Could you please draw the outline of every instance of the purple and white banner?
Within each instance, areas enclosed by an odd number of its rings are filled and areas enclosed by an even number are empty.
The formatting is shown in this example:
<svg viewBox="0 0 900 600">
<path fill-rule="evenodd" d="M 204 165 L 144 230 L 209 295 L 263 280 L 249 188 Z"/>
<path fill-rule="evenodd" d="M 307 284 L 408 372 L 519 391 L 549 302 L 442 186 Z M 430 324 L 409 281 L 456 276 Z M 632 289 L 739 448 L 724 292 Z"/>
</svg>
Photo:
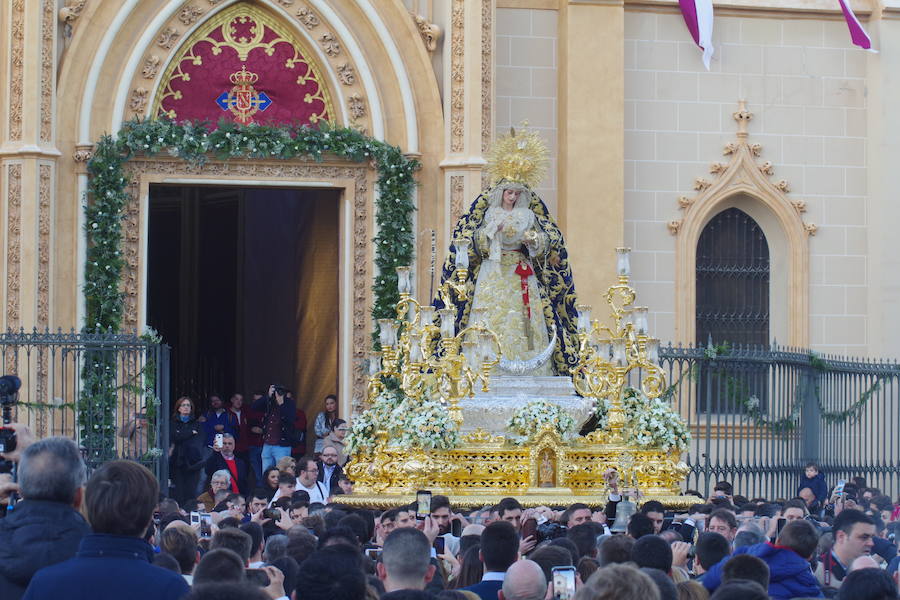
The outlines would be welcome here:
<svg viewBox="0 0 900 600">
<path fill-rule="evenodd" d="M 712 0 L 678 0 L 685 23 L 695 42 L 703 50 L 703 63 L 708 71 L 710 67 L 710 61 L 714 51 L 712 43 L 713 21 L 713 7 Z"/>
<path fill-rule="evenodd" d="M 854 13 L 847 0 L 838 0 L 850 33 L 852 43 L 859 47 L 874 52 L 878 52 L 872 49 L 871 44 L 871 39 L 861 25 Z"/>
</svg>

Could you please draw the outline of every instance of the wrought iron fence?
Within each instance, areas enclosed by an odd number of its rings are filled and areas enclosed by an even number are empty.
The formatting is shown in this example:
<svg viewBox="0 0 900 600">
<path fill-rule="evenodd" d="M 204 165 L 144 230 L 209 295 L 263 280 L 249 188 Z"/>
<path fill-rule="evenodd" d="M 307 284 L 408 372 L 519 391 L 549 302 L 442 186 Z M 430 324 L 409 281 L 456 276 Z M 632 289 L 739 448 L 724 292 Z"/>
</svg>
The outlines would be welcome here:
<svg viewBox="0 0 900 600">
<path fill-rule="evenodd" d="M 894 496 L 900 491 L 900 439 L 896 436 L 900 420 L 900 365 L 894 362 L 820 355 L 804 349 L 715 346 L 701 347 L 667 347 L 660 351 L 660 362 L 667 373 L 672 404 L 689 425 L 693 438 L 685 459 L 690 469 L 686 486 L 707 495 L 718 480 L 731 481 L 736 492 L 748 497 L 785 498 L 795 497 L 806 462 L 818 462 L 829 484 L 855 476 L 865 476 L 868 484 Z"/>
<path fill-rule="evenodd" d="M 169 347 L 151 338 L 125 334 L 86 334 L 74 332 L 8 332 L 0 335 L 0 362 L 5 374 L 15 374 L 21 378 L 22 384 L 13 414 L 16 421 L 29 424 L 38 437 L 57 435 L 71 437 L 79 444 L 90 469 L 112 458 L 125 458 L 139 461 L 155 473 L 162 483 L 168 480 L 167 448 L 169 413 Z M 105 368 L 103 397 L 109 402 L 104 404 L 90 393 L 85 382 L 92 367 Z"/>
</svg>

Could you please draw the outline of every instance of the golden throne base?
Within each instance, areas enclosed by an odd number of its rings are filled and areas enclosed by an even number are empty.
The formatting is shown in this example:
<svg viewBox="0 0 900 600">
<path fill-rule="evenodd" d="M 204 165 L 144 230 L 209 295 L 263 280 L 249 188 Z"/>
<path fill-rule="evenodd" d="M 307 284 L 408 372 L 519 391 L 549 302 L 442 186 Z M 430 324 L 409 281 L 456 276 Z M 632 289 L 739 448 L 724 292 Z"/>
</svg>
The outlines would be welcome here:
<svg viewBox="0 0 900 600">
<path fill-rule="evenodd" d="M 597 431 L 569 442 L 563 440 L 552 430 L 546 427 L 530 444 L 519 446 L 508 443 L 505 438 L 480 430 L 463 437 L 460 446 L 451 450 L 404 449 L 383 444 L 372 452 L 355 454 L 344 470 L 354 482 L 354 494 L 340 497 L 340 503 L 358 507 L 389 508 L 412 503 L 416 490 L 429 490 L 434 494 L 447 495 L 455 508 L 478 508 L 495 504 L 502 497 L 513 496 L 525 506 L 565 506 L 577 501 L 599 508 L 607 503 L 608 486 L 603 476 L 611 467 L 619 470 L 621 487 L 637 487 L 641 494 L 641 501 L 656 500 L 673 509 L 683 509 L 697 502 L 696 496 L 680 496 L 679 484 L 686 478 L 688 467 L 681 461 L 680 452 L 643 449 L 611 441 L 608 432 Z"/>
</svg>

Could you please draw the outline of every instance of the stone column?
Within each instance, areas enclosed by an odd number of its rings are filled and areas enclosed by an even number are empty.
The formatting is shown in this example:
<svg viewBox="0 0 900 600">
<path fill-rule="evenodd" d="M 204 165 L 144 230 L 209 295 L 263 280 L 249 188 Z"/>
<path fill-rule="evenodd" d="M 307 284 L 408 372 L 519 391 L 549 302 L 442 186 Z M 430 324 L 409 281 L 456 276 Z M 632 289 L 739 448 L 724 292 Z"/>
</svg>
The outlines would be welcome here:
<svg viewBox="0 0 900 600">
<path fill-rule="evenodd" d="M 445 208 L 444 231 L 438 231 L 438 256 L 440 260 L 449 244 L 448 237 L 456 221 L 483 188 L 482 174 L 485 164 L 484 154 L 489 148 L 491 140 L 492 116 L 493 42 L 494 0 L 451 0 L 449 4 L 450 16 L 445 46 L 444 110 L 446 127 L 445 158 L 440 164 L 444 177 L 445 197 L 449 199 Z"/>
<path fill-rule="evenodd" d="M 559 164 L 558 205 L 559 223 L 565 235 L 580 301 L 599 306 L 607 288 L 615 279 L 614 247 L 622 245 L 624 214 L 624 10 L 622 0 L 561 0 L 559 19 Z"/>
<path fill-rule="evenodd" d="M 52 221 L 54 208 L 57 150 L 55 146 L 55 105 L 57 14 L 55 0 L 14 0 L 4 4 L 5 13 L 0 20 L 0 39 L 6 45 L 1 55 L 5 63 L 0 70 L 6 75 L 2 82 L 4 99 L 0 129 L 0 213 L 2 237 L 3 310 L 0 320 L 4 329 L 45 329 L 51 325 L 50 301 L 51 293 Z M 39 352 L 29 365 L 33 370 L 29 381 L 25 381 L 21 395 L 31 400 L 46 401 L 47 358 Z M 7 372 L 20 373 L 26 366 L 11 359 L 3 367 Z M 37 411 L 37 431 L 45 433 L 44 411 Z"/>
</svg>

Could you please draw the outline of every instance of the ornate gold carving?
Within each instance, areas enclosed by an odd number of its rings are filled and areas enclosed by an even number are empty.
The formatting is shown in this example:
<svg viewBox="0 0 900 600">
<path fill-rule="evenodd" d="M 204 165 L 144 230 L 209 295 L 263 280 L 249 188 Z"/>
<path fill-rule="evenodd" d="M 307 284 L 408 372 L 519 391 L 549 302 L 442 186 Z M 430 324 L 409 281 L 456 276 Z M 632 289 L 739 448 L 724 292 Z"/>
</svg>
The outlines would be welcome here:
<svg viewBox="0 0 900 600">
<path fill-rule="evenodd" d="M 451 79 L 450 92 L 450 148 L 452 152 L 462 152 L 464 148 L 464 43 L 464 28 L 465 4 L 464 0 L 453 0 L 451 12 L 451 64 L 450 75 Z"/>
<path fill-rule="evenodd" d="M 727 170 L 727 165 L 717 162 L 715 162 L 710 165 L 710 173 L 715 175 L 719 175 Z"/>
<path fill-rule="evenodd" d="M 771 161 L 766 161 L 761 165 L 759 166 L 760 172 L 766 175 L 770 176 L 774 174 L 774 167 Z"/>
<path fill-rule="evenodd" d="M 142 76 L 146 79 L 153 79 L 158 73 L 161 60 L 159 56 L 155 55 L 150 55 L 145 61 L 142 70 Z"/>
<path fill-rule="evenodd" d="M 148 100 L 149 91 L 144 88 L 135 88 L 132 92 L 129 102 L 129 108 L 136 113 L 141 113 L 146 107 Z"/>
<path fill-rule="evenodd" d="M 708 189 L 712 184 L 711 182 L 702 177 L 698 177 L 694 179 L 693 190 L 702 191 Z"/>
<path fill-rule="evenodd" d="M 819 227 L 814 223 L 804 223 L 804 228 L 806 232 L 809 236 L 815 236 Z"/>
<path fill-rule="evenodd" d="M 54 50 L 56 34 L 56 0 L 44 0 L 42 7 L 41 32 L 41 79 L 40 84 L 41 88 L 40 111 L 40 139 L 44 142 L 50 142 L 53 134 L 53 104 L 55 73 L 55 63 Z"/>
<path fill-rule="evenodd" d="M 355 69 L 348 63 L 341 63 L 337 69 L 338 77 L 342 84 L 349 86 L 353 85 L 356 81 Z"/>
<path fill-rule="evenodd" d="M 24 67 L 24 0 L 12 0 L 12 5 L 10 57 L 10 81 L 8 127 L 10 140 L 20 140 L 22 136 L 22 123 L 24 95 L 23 71 Z"/>
<path fill-rule="evenodd" d="M 775 187 L 779 190 L 784 193 L 786 193 L 790 192 L 790 187 L 789 183 L 785 180 L 779 180 L 775 185 Z"/>
<path fill-rule="evenodd" d="M 751 153 L 754 157 L 758 157 L 761 155 L 762 147 L 759 143 L 755 143 L 751 145 L 750 144 L 749 149 Z"/>
<path fill-rule="evenodd" d="M 322 35 L 319 39 L 321 45 L 326 54 L 331 57 L 337 57 L 341 52 L 341 46 L 339 42 L 333 34 L 329 32 Z"/>
<path fill-rule="evenodd" d="M 451 222 L 456 223 L 462 214 L 464 207 L 464 176 L 460 175 L 452 175 L 450 178 L 450 200 Z"/>
<path fill-rule="evenodd" d="M 318 26 L 320 24 L 320 20 L 318 16 L 308 8 L 302 7 L 297 12 L 297 17 L 304 26 L 311 30 Z"/>
<path fill-rule="evenodd" d="M 170 50 L 174 45 L 176 41 L 180 36 L 180 34 L 178 30 L 172 27 L 168 27 L 157 37 L 157 45 L 163 49 Z"/>
<path fill-rule="evenodd" d="M 677 200 L 679 205 L 679 208 L 683 209 L 687 209 L 692 205 L 695 200 L 695 198 L 688 197 L 683 195 L 679 196 Z"/>
<path fill-rule="evenodd" d="M 441 33 L 440 27 L 435 24 L 429 22 L 423 17 L 414 13 L 410 13 L 419 31 L 428 52 L 434 52 L 437 48 L 437 43 Z"/>
<path fill-rule="evenodd" d="M 462 436 L 462 440 L 466 443 L 474 445 L 488 445 L 505 444 L 505 436 L 495 436 L 482 428 L 476 428 L 475 430 L 468 434 Z"/>
<path fill-rule="evenodd" d="M 481 150 L 483 154 L 489 151 L 493 137 L 492 112 L 492 98 L 493 88 L 492 84 L 493 62 L 493 44 L 494 40 L 493 29 L 493 10 L 494 0 L 482 0 L 482 28 L 481 77 L 482 139 Z M 488 178 L 483 173 L 483 181 Z"/>
<path fill-rule="evenodd" d="M 806 201 L 800 200 L 795 200 L 791 202 L 791 203 L 799 214 L 805 213 L 807 209 Z"/>
<path fill-rule="evenodd" d="M 196 22 L 204 12 L 203 9 L 195 5 L 189 5 L 182 8 L 178 16 L 179 21 L 185 26 L 189 26 Z"/>
<path fill-rule="evenodd" d="M 738 149 L 739 145 L 733 142 L 728 142 L 724 147 L 723 151 L 723 155 L 731 155 L 735 153 Z"/>
<path fill-rule="evenodd" d="M 87 0 L 67 0 L 64 7 L 59 10 L 58 17 L 59 21 L 70 26 L 79 18 L 86 5 Z"/>
<path fill-rule="evenodd" d="M 671 220 L 667 223 L 667 227 L 671 235 L 677 235 L 680 229 L 683 222 L 682 220 Z"/>
<path fill-rule="evenodd" d="M 348 107 L 352 121 L 355 121 L 365 116 L 367 112 L 364 99 L 357 92 L 348 97 Z"/>
<path fill-rule="evenodd" d="M 10 164 L 7 169 L 8 190 L 7 195 L 7 271 L 6 275 L 7 297 L 6 323 L 7 329 L 18 329 L 20 325 L 20 293 L 21 227 L 22 183 L 22 164 Z"/>
</svg>

